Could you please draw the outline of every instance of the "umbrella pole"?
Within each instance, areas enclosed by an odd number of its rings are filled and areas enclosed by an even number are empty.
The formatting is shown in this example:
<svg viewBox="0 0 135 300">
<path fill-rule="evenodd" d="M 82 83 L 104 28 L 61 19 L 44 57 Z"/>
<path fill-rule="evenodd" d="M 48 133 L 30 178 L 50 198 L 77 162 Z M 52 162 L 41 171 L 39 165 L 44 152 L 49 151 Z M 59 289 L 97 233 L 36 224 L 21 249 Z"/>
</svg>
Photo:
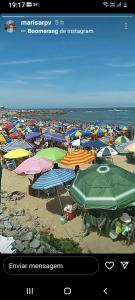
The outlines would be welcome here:
<svg viewBox="0 0 135 300">
<path fill-rule="evenodd" d="M 56 192 L 59 202 L 62 214 L 63 216 L 63 209 L 62 204 L 60 199 L 60 195 L 59 195 L 57 187 L 56 188 Z"/>
</svg>

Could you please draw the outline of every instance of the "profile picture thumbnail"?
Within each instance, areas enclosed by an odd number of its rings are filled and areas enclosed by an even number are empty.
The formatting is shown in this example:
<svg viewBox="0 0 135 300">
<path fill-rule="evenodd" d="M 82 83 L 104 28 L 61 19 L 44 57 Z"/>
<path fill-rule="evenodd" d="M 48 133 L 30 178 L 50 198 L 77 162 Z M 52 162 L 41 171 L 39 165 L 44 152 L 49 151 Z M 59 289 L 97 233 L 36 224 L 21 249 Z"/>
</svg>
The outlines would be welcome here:
<svg viewBox="0 0 135 300">
<path fill-rule="evenodd" d="M 10 21 L 7 21 L 4 25 L 5 30 L 8 32 L 12 32 L 16 31 L 16 25 L 14 21 L 12 20 L 8 20 Z"/>
</svg>

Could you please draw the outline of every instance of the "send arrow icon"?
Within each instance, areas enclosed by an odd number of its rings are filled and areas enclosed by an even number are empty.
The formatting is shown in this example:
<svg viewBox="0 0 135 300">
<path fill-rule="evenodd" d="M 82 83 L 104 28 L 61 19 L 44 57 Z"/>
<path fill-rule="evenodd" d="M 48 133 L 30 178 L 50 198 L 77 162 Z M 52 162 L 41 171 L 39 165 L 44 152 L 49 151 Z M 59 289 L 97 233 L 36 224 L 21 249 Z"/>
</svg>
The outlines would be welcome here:
<svg viewBox="0 0 135 300">
<path fill-rule="evenodd" d="M 121 261 L 120 263 L 122 264 L 124 270 L 125 269 L 126 269 L 129 263 L 129 261 Z"/>
</svg>

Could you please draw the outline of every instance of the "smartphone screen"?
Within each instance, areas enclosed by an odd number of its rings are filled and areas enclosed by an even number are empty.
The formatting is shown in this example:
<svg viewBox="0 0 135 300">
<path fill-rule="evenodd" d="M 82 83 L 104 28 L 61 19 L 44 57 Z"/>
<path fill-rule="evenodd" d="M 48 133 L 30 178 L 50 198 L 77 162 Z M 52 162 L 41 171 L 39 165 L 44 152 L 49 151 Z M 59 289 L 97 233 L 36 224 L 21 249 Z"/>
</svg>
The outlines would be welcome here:
<svg viewBox="0 0 135 300">
<path fill-rule="evenodd" d="M 100 2 L 101 12 L 97 9 L 86 12 L 68 12 L 40 10 L 40 2 L 9 2 L 6 10 L 2 11 L 0 17 L 0 140 L 1 166 L 0 235 L 1 270 L 2 283 L 9 282 L 10 288 L 5 291 L 8 295 L 22 295 L 27 298 L 31 296 L 37 299 L 46 291 L 53 296 L 74 297 L 78 294 L 84 295 L 84 290 L 92 295 L 105 297 L 120 294 L 121 290 L 116 275 L 124 281 L 124 294 L 129 292 L 126 283 L 132 269 L 135 246 L 135 144 L 134 136 L 135 114 L 135 91 L 134 87 L 135 69 L 134 55 L 135 51 L 135 17 L 134 12 L 128 10 L 128 2 Z"/>
</svg>

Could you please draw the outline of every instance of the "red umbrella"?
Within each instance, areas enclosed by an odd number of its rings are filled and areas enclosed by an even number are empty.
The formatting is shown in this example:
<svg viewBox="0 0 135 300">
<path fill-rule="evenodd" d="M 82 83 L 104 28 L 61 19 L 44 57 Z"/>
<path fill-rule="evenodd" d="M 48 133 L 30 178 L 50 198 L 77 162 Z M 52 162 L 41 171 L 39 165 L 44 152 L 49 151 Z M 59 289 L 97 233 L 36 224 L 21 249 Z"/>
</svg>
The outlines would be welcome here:
<svg viewBox="0 0 135 300">
<path fill-rule="evenodd" d="M 9 136 L 9 138 L 14 139 L 21 138 L 25 135 L 21 132 L 13 132 L 15 133 L 11 133 Z"/>
<path fill-rule="evenodd" d="M 36 124 L 37 122 L 37 120 L 35 119 L 31 119 L 29 120 L 25 123 L 27 127 L 28 126 L 32 126 Z"/>
<path fill-rule="evenodd" d="M 8 121 L 4 121 L 2 125 L 3 130 L 4 129 L 8 129 L 9 131 L 12 127 L 13 129 L 13 125 L 10 121 L 6 120 Z"/>
<path fill-rule="evenodd" d="M 11 124 L 3 124 L 2 127 L 2 129 L 6 129 L 9 130 L 13 128 L 13 125 Z"/>
</svg>

